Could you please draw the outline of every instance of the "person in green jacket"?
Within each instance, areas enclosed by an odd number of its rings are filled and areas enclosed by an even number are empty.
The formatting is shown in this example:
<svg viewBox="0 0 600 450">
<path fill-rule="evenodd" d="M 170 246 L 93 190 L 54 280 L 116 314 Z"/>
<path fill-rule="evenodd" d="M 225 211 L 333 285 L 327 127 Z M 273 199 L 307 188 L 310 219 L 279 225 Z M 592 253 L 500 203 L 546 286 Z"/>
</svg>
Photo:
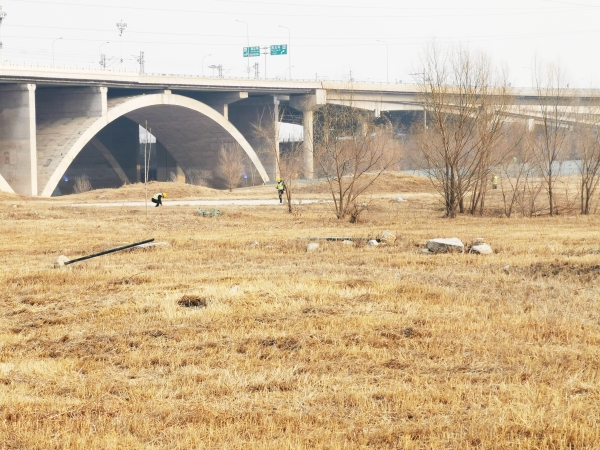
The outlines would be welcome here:
<svg viewBox="0 0 600 450">
<path fill-rule="evenodd" d="M 498 187 L 498 176 L 496 174 L 492 174 L 492 180 L 491 178 L 493 189 L 497 189 Z"/>
<path fill-rule="evenodd" d="M 152 198 L 151 200 L 154 204 L 155 202 L 155 207 L 162 205 L 162 198 L 167 198 L 166 193 L 156 193 Z"/>
<path fill-rule="evenodd" d="M 282 203 L 282 196 L 286 189 L 285 184 L 281 178 L 279 177 L 277 177 L 277 187 L 280 204 Z"/>
</svg>

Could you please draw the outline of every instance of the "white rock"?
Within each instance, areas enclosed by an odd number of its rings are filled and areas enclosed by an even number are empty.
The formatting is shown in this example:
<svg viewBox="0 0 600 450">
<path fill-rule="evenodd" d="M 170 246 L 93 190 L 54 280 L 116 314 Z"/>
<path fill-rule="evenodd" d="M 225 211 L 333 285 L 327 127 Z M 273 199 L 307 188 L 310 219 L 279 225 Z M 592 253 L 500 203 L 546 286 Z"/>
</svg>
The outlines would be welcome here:
<svg viewBox="0 0 600 450">
<path fill-rule="evenodd" d="M 473 253 L 482 254 L 493 254 L 493 250 L 492 249 L 488 244 L 483 243 L 481 244 L 472 246 L 471 248 L 471 252 Z"/>
<path fill-rule="evenodd" d="M 399 203 L 407 201 L 401 197 L 394 197 L 396 198 L 392 198 L 391 201 L 394 202 Z"/>
<path fill-rule="evenodd" d="M 436 238 L 428 241 L 426 245 L 427 249 L 434 253 L 445 253 L 460 252 L 464 252 L 464 245 L 460 239 L 454 237 L 452 238 Z"/>
<path fill-rule="evenodd" d="M 484 238 L 479 238 L 481 237 L 477 238 L 476 238 L 473 244 L 474 246 L 476 245 L 480 245 L 485 243 L 485 242 Z"/>
<path fill-rule="evenodd" d="M 347 245 L 354 245 L 354 242 L 351 240 L 344 240 L 343 239 L 342 244 Z"/>
<path fill-rule="evenodd" d="M 55 260 L 54 265 L 55 268 L 62 267 L 64 266 L 66 262 L 71 261 L 66 256 L 62 255 L 61 255 Z"/>
<path fill-rule="evenodd" d="M 232 287 L 229 293 L 230 295 L 234 295 L 238 292 L 239 288 L 239 285 L 236 285 Z"/>
<path fill-rule="evenodd" d="M 318 250 L 319 246 L 319 243 L 313 242 L 312 242 L 307 245 L 306 250 L 307 252 L 311 251 L 315 251 Z"/>
<path fill-rule="evenodd" d="M 432 253 L 429 249 L 425 248 L 423 249 L 421 249 L 421 253 L 428 254 L 433 254 L 433 251 Z"/>
<path fill-rule="evenodd" d="M 368 247 L 375 247 L 379 245 L 379 242 L 377 240 L 373 239 L 371 240 L 369 240 L 367 244 Z"/>
<path fill-rule="evenodd" d="M 383 231 L 380 237 L 380 240 L 386 243 L 393 243 L 396 239 L 396 235 L 390 231 L 388 230 L 384 230 L 386 231 Z"/>
</svg>

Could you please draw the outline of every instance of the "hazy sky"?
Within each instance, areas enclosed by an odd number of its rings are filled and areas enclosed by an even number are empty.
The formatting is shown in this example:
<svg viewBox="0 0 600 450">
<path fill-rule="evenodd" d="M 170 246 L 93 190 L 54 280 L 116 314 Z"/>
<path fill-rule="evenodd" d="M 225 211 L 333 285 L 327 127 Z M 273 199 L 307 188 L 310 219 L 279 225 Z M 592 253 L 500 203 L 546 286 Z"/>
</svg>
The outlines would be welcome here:
<svg viewBox="0 0 600 450">
<path fill-rule="evenodd" d="M 145 51 L 145 72 L 202 75 L 218 74 L 208 66 L 222 64 L 225 77 L 246 77 L 247 59 L 243 57 L 243 49 L 247 44 L 247 31 L 251 47 L 290 43 L 289 56 L 266 56 L 267 78 L 289 77 L 291 63 L 292 77 L 298 79 L 316 79 L 371 81 L 412 82 L 419 69 L 419 55 L 427 43 L 434 39 L 441 44 L 461 44 L 475 50 L 484 50 L 496 63 L 507 65 L 513 86 L 531 86 L 533 59 L 561 63 L 568 73 L 571 87 L 599 87 L 600 0 L 498 0 L 493 2 L 484 0 L 359 1 L 355 0 L 206 0 L 199 1 L 111 0 L 0 0 L 0 4 L 7 13 L 2 26 L 3 60 L 12 63 L 51 65 L 54 51 L 55 64 L 99 68 L 100 50 L 106 54 L 112 68 L 118 68 L 121 49 L 116 23 L 122 20 L 128 25 L 123 35 L 124 66 L 132 71 L 138 68 L 135 56 Z M 265 76 L 265 56 L 250 58 L 250 64 L 259 63 L 260 77 Z"/>
</svg>

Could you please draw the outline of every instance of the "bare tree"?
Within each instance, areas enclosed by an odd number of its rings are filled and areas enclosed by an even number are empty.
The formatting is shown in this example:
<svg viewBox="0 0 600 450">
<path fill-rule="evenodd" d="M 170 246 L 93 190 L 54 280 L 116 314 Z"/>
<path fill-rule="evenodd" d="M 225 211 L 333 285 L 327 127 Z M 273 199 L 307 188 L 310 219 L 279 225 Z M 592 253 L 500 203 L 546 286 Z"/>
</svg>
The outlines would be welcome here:
<svg viewBox="0 0 600 450">
<path fill-rule="evenodd" d="M 394 137 L 393 127 L 388 120 L 375 118 L 372 112 L 353 108 L 352 96 L 348 96 L 345 106 L 327 105 L 321 108 L 315 116 L 315 158 L 322 174 L 328 182 L 333 201 L 336 218 L 341 219 L 349 215 L 352 222 L 361 212 L 359 197 L 365 193 L 382 173 L 399 161 L 399 146 Z"/>
<path fill-rule="evenodd" d="M 495 70 L 486 56 L 459 49 L 443 51 L 436 45 L 431 45 L 423 58 L 423 70 L 421 83 L 422 99 L 428 120 L 428 127 L 422 126 L 416 141 L 424 167 L 438 191 L 443 196 L 446 216 L 452 218 L 465 211 L 465 200 L 470 195 L 469 213 L 483 212 L 484 200 L 492 168 L 502 160 L 503 155 L 494 150 L 506 127 L 504 115 L 508 104 L 508 86 L 505 73 Z"/>
<path fill-rule="evenodd" d="M 292 201 L 298 179 L 302 174 L 302 153 L 301 142 L 292 141 L 286 142 L 281 146 L 280 139 L 279 128 L 278 124 L 283 121 L 284 115 L 283 110 L 278 116 L 277 126 L 273 127 L 271 120 L 263 120 L 262 115 L 256 123 L 252 125 L 254 136 L 264 144 L 258 151 L 268 157 L 274 159 L 278 176 L 283 180 L 286 188 L 284 193 L 287 201 L 287 211 L 293 214 L 293 206 Z"/>
<path fill-rule="evenodd" d="M 522 216 L 531 217 L 537 210 L 537 200 L 542 189 L 537 168 L 532 150 L 525 139 L 526 131 L 526 125 L 521 123 L 510 124 L 509 132 L 502 137 L 503 144 L 512 151 L 506 152 L 504 158 L 497 168 L 500 173 L 500 186 L 503 203 L 504 213 L 507 217 L 511 217 L 514 211 L 520 212 Z"/>
<path fill-rule="evenodd" d="M 219 157 L 219 164 L 218 169 L 219 173 L 223 178 L 228 189 L 231 192 L 233 188 L 238 188 L 244 173 L 244 158 L 242 150 L 238 144 L 230 143 L 224 143 L 221 147 Z"/>
<path fill-rule="evenodd" d="M 77 177 L 75 177 L 74 187 L 73 188 L 75 193 L 81 193 L 86 192 L 92 190 L 92 186 L 90 181 L 86 174 Z"/>
<path fill-rule="evenodd" d="M 548 198 L 549 214 L 554 216 L 556 209 L 555 186 L 560 175 L 563 156 L 569 144 L 569 137 L 574 106 L 568 97 L 566 78 L 564 71 L 561 67 L 551 64 L 544 66 L 536 64 L 535 79 L 535 87 L 538 103 L 534 112 L 537 117 L 536 124 L 529 136 L 529 143 L 535 155 L 536 159 Z"/>
<path fill-rule="evenodd" d="M 580 207 L 581 214 L 585 215 L 590 214 L 593 198 L 600 181 L 600 132 L 599 123 L 581 123 L 576 126 L 575 130 L 577 146 L 578 166 L 580 177 L 580 198 L 581 202 Z"/>
</svg>

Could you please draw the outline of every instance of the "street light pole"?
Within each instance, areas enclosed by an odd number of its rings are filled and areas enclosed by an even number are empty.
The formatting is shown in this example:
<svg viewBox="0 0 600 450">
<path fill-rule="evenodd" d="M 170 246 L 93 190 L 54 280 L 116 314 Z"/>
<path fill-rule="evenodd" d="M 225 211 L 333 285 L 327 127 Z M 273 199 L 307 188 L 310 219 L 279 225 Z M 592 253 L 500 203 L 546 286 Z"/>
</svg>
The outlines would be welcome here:
<svg viewBox="0 0 600 450">
<path fill-rule="evenodd" d="M 249 79 L 250 77 L 250 67 L 249 63 L 250 59 L 250 55 L 249 36 L 249 27 L 247 23 L 247 22 L 240 20 L 236 20 L 236 22 L 244 23 L 246 25 L 247 37 L 247 49 L 248 53 L 247 56 L 247 73 Z"/>
<path fill-rule="evenodd" d="M 54 43 L 58 40 L 62 40 L 63 38 L 64 37 L 61 37 L 54 39 L 52 43 L 52 67 L 54 67 L 55 58 L 54 57 Z"/>
<path fill-rule="evenodd" d="M 122 21 L 122 18 L 120 23 L 119 21 L 116 25 L 119 31 L 120 40 L 121 44 L 121 55 L 120 62 L 122 66 L 123 60 L 123 38 L 122 40 L 123 31 L 127 28 L 127 24 Z"/>
<path fill-rule="evenodd" d="M 204 66 L 204 59 L 207 57 L 212 56 L 212 54 L 209 54 L 202 57 L 202 65 L 201 72 L 203 78 L 204 76 L 204 70 L 203 72 Z"/>
<path fill-rule="evenodd" d="M 288 66 L 290 79 L 292 78 L 291 69 L 291 33 L 289 28 L 285 26 L 278 26 L 278 27 L 287 29 L 288 33 L 288 46 L 287 50 L 288 54 Z"/>
<path fill-rule="evenodd" d="M 101 52 L 101 47 L 106 44 L 111 43 L 108 41 L 105 42 L 99 45 L 100 63 L 100 64 L 105 70 L 106 68 L 106 60 Z"/>
<path fill-rule="evenodd" d="M 389 46 L 387 42 L 382 40 L 377 40 L 377 42 L 380 42 L 385 44 L 386 46 L 386 83 L 389 83 Z"/>
</svg>

